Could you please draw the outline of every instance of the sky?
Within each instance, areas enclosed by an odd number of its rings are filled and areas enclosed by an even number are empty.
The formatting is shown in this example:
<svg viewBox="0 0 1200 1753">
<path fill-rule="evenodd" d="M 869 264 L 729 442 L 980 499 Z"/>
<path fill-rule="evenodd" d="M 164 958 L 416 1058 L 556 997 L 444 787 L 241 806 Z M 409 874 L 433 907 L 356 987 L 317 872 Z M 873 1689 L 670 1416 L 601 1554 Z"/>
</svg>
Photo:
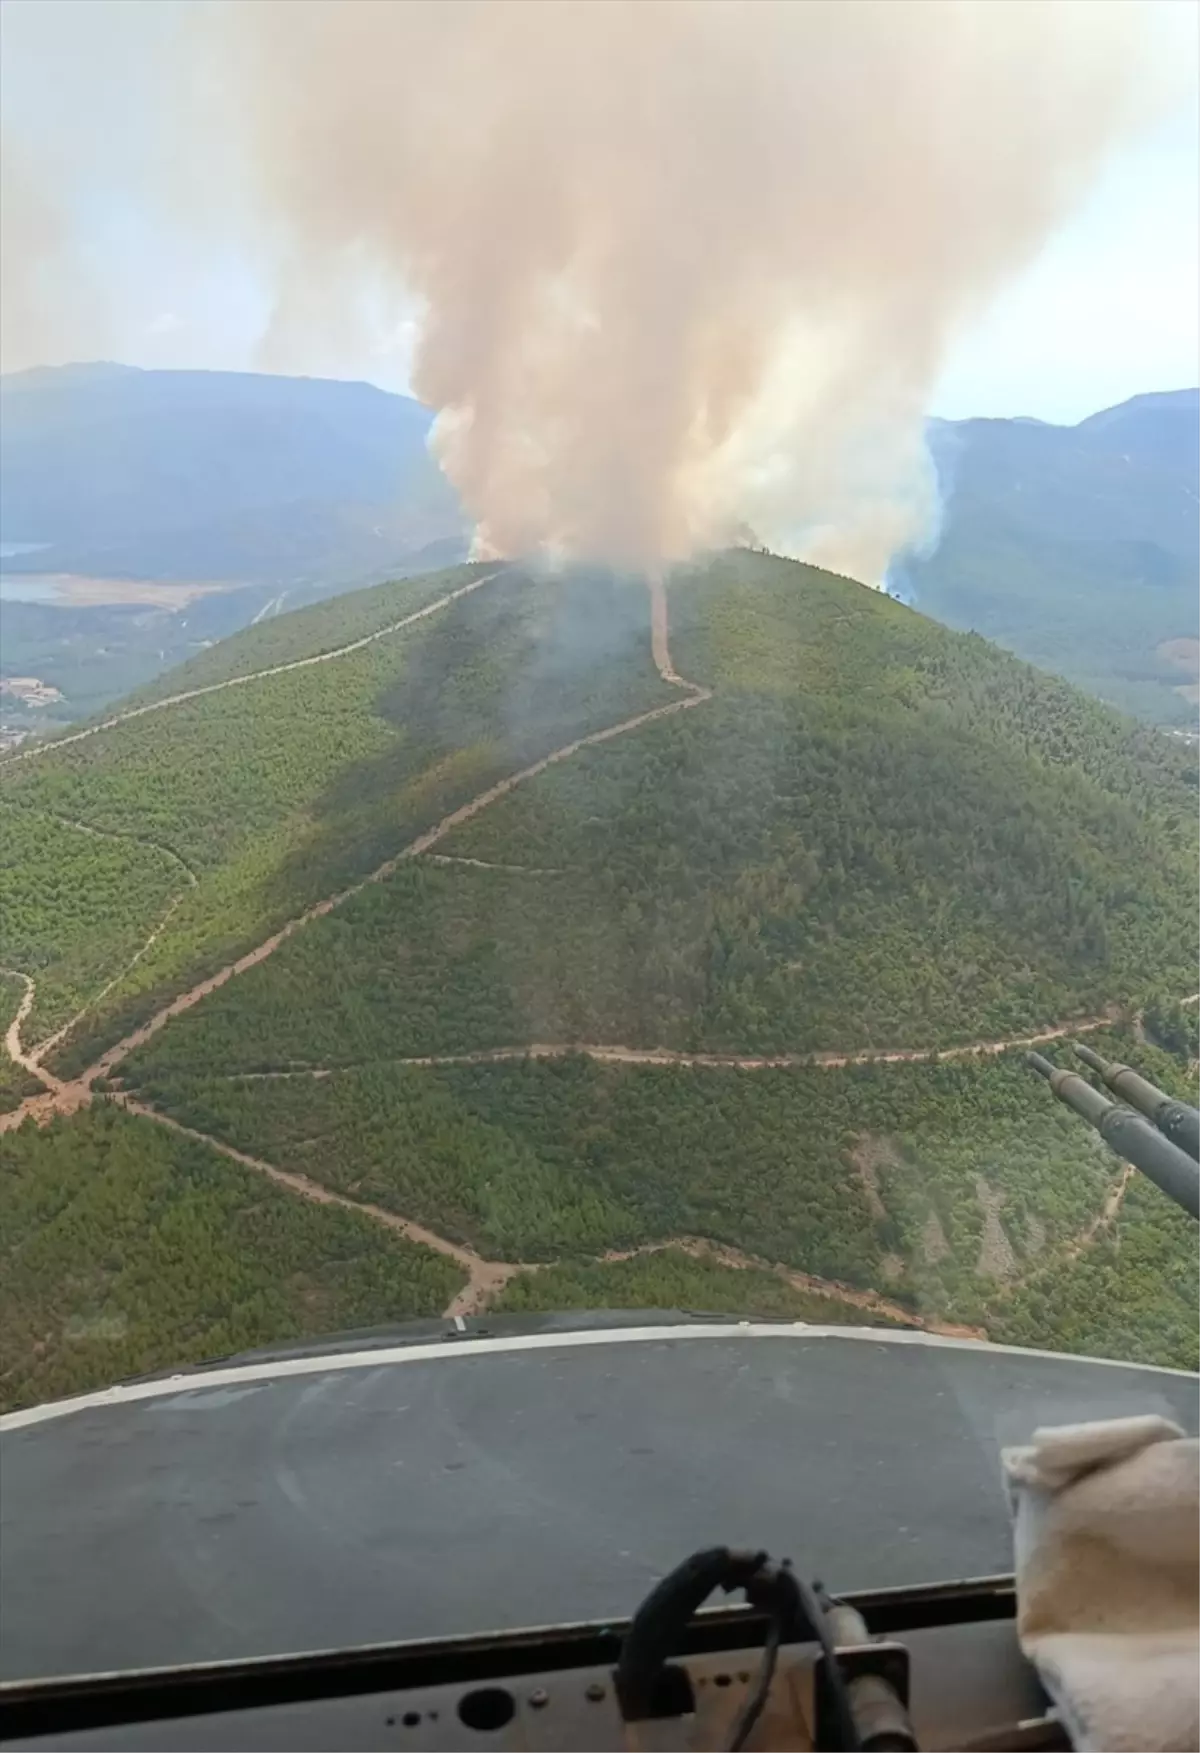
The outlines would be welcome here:
<svg viewBox="0 0 1200 1753">
<path fill-rule="evenodd" d="M 5 0 L 0 9 L 0 84 L 8 152 L 30 148 L 62 166 L 71 191 L 70 224 L 80 280 L 89 290 L 32 356 L 4 357 L 3 369 L 101 356 L 137 366 L 262 369 L 259 343 L 270 318 L 270 298 L 250 251 L 239 248 L 228 226 L 206 223 L 221 208 L 237 210 L 236 173 L 222 159 L 217 141 L 207 177 L 174 225 L 139 198 L 160 140 L 149 75 L 180 0 Z M 1024 415 L 1068 423 L 1141 391 L 1182 387 L 1200 379 L 1198 248 L 1198 114 L 1194 79 L 1176 112 L 1112 161 L 1086 202 L 1039 257 L 1001 291 L 985 316 L 952 347 L 928 411 L 948 417 Z M 329 333 L 288 366 L 308 374 L 364 379 L 398 391 L 408 390 L 416 312 L 363 311 L 351 338 Z M 1196 12 L 1188 0 L 1173 0 L 1185 52 L 1196 43 Z M 203 102 L 203 91 L 178 88 L 158 94 L 161 104 Z"/>
<path fill-rule="evenodd" d="M 1194 102 L 1115 161 L 1085 206 L 1033 265 L 1004 291 L 980 325 L 963 338 L 946 365 L 932 411 L 949 418 L 1026 415 L 1066 424 L 1141 392 L 1188 387 L 1200 382 L 1200 283 L 1197 264 L 1200 233 L 1200 119 Z"/>
</svg>

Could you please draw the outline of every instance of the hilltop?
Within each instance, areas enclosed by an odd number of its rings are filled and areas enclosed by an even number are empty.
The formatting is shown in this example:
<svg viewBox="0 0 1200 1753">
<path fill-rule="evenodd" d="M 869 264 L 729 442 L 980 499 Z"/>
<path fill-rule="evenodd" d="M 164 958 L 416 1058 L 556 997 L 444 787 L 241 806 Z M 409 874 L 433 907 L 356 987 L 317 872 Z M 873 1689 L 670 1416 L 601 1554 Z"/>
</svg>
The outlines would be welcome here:
<svg viewBox="0 0 1200 1753">
<path fill-rule="evenodd" d="M 61 743 L 0 766 L 0 799 L 19 844 L 0 963 L 32 979 L 10 1084 L 38 1076 L 58 1117 L 44 1134 L 20 1133 L 28 1211 L 51 1175 L 63 1234 L 79 1234 L 69 1137 L 104 1155 L 185 1152 L 212 1201 L 234 1197 L 223 1177 L 267 1176 L 306 1212 L 368 1217 L 422 1264 L 406 1309 L 670 1300 L 964 1327 L 1000 1336 L 1185 1362 L 1194 1319 L 1187 1236 L 1168 1207 L 1136 1190 L 1010 1056 L 1020 1041 L 1116 1025 L 1155 998 L 1187 994 L 1195 964 L 1195 772 L 1184 751 L 999 651 L 842 578 L 739 551 L 673 575 L 664 591 L 594 572 L 551 578 L 518 566 L 473 566 L 362 592 L 248 629 Z M 1130 1253 L 1158 1261 L 1152 1289 L 1105 1252 L 1106 1297 L 1094 1298 L 1098 1261 L 1123 1224 Z M 136 1262 L 86 1274 L 88 1307 L 103 1312 Z M 295 1303 L 275 1301 L 250 1332 L 317 1330 Z M 85 1355 L 46 1362 L 55 1384 L 86 1377 Z M 117 1257 L 145 1227 L 130 1207 Z M 277 1284 L 266 1246 L 249 1278 Z M 372 1319 L 402 1306 L 382 1283 Z"/>
<path fill-rule="evenodd" d="M 4 712 L 13 729 L 35 729 L 86 716 L 242 628 L 354 587 L 446 564 L 465 554 L 468 533 L 453 490 L 428 452 L 431 412 L 414 401 L 367 384 L 225 372 L 138 370 L 110 363 L 25 371 L 0 378 L 0 501 L 5 603 L 5 673 L 41 677 L 66 696 L 46 709 Z M 1068 428 L 1031 420 L 932 421 L 927 430 L 942 486 L 944 525 L 934 554 L 897 562 L 893 586 L 948 626 L 976 631 L 1151 723 L 1194 725 L 1200 657 L 1198 616 L 1197 391 L 1140 396 Z"/>
</svg>

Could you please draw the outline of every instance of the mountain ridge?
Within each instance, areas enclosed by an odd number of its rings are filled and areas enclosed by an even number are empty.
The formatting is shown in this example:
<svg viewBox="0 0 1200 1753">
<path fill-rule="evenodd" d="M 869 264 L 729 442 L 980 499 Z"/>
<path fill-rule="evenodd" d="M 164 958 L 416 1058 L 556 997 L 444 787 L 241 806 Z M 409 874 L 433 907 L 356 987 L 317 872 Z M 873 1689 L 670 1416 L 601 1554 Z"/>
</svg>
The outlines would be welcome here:
<svg viewBox="0 0 1200 1753">
<path fill-rule="evenodd" d="M 976 630 L 1042 667 L 1054 670 L 1117 707 L 1168 727 L 1194 730 L 1200 665 L 1200 571 L 1200 498 L 1200 391 L 1186 390 L 1139 395 L 1070 426 L 1021 421 L 975 420 L 931 425 L 930 441 L 943 489 L 943 520 L 935 551 L 897 564 L 897 584 L 927 612 L 954 628 Z"/>
<path fill-rule="evenodd" d="M 35 370 L 0 378 L 0 520 L 7 546 L 35 545 L 5 558 L 6 672 L 39 676 L 64 692 L 66 701 L 12 718 L 19 731 L 87 714 L 244 625 L 352 588 L 463 557 L 468 533 L 455 496 L 426 449 L 433 416 L 411 400 L 362 382 L 218 372 L 160 372 L 104 363 Z M 1196 391 L 1148 392 L 1069 427 L 1028 420 L 931 421 L 929 431 L 945 498 L 941 543 L 933 554 L 898 558 L 891 586 L 949 625 L 977 630 L 1139 716 L 1182 730 L 1193 726 L 1200 665 L 1187 641 L 1200 637 L 1196 598 Z M 182 586 L 191 600 L 125 602 L 113 579 Z M 80 602 L 39 586 L 46 574 L 95 580 Z"/>
<path fill-rule="evenodd" d="M 669 581 L 670 626 L 646 587 L 595 573 L 548 579 L 511 565 L 404 582 L 344 600 L 354 649 L 331 654 L 329 604 L 245 632 L 246 653 L 304 666 L 251 677 L 235 641 L 215 690 L 0 766 L 4 806 L 31 842 L 3 959 L 38 985 L 14 1038 L 49 1088 L 26 1112 L 60 1111 L 43 1132 L 17 1132 L 34 1207 L 59 1180 L 65 1224 L 81 1196 L 61 1176 L 70 1137 L 107 1152 L 106 1109 L 125 1108 L 119 1147 L 134 1159 L 166 1127 L 194 1172 L 263 1175 L 297 1198 L 388 1226 L 466 1275 L 445 1307 L 537 1306 L 539 1294 L 650 1296 L 692 1274 L 724 1308 L 805 1296 L 883 1318 L 1173 1361 L 1186 1354 L 1188 1248 L 1170 1209 L 1146 1204 L 1013 1059 L 1019 1042 L 1082 1027 L 1138 1057 L 1120 1031 L 1161 993 L 1177 999 L 1191 970 L 1193 774 L 1184 752 L 969 636 L 956 635 L 853 582 L 764 556 L 735 551 Z M 61 836 L 78 826 L 169 849 L 195 876 L 164 923 L 148 850 L 139 854 L 147 946 L 88 998 L 105 925 L 89 913 L 88 835 L 73 866 Z M 1125 1253 L 1160 1260 L 1154 1300 L 1110 1252 L 1118 1233 Z M 142 1240 L 98 1241 L 140 1271 Z M 20 1273 L 20 1331 L 39 1296 Z"/>
</svg>

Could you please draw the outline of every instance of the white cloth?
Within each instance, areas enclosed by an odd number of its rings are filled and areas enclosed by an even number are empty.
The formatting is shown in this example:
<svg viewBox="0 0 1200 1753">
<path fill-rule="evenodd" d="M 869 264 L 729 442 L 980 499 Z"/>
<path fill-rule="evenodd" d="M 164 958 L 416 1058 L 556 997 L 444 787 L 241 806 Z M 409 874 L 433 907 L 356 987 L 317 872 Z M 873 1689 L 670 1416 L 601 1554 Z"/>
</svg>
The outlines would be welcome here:
<svg viewBox="0 0 1200 1753">
<path fill-rule="evenodd" d="M 1200 1445 L 1163 1417 L 1151 1416 L 1037 1430 L 1030 1447 L 1004 1451 L 1003 1461 L 1014 1502 L 1018 1637 L 1051 1696 L 1075 1748 L 1092 1753 L 1194 1753 L 1200 1746 L 1200 1521 Z"/>
</svg>

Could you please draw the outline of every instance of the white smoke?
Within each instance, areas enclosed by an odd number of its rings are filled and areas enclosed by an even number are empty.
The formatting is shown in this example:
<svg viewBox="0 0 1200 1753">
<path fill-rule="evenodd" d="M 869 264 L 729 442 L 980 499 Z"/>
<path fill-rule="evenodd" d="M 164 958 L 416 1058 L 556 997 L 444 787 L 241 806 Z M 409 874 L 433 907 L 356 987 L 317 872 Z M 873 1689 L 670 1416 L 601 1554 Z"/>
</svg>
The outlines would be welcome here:
<svg viewBox="0 0 1200 1753">
<path fill-rule="evenodd" d="M 264 361 L 302 366 L 368 303 L 386 327 L 417 308 L 414 391 L 438 411 L 438 452 L 491 552 L 547 551 L 644 567 L 672 560 L 748 528 L 768 544 L 879 583 L 889 556 L 927 529 L 936 489 L 922 438 L 923 415 L 948 346 L 1057 228 L 1118 143 L 1157 114 L 1168 96 L 1156 6 L 1118 0 L 403 0 L 257 0 L 195 11 L 195 64 L 227 107 L 193 104 L 169 150 L 194 176 L 206 143 L 194 117 L 211 113 L 278 293 Z"/>
</svg>

